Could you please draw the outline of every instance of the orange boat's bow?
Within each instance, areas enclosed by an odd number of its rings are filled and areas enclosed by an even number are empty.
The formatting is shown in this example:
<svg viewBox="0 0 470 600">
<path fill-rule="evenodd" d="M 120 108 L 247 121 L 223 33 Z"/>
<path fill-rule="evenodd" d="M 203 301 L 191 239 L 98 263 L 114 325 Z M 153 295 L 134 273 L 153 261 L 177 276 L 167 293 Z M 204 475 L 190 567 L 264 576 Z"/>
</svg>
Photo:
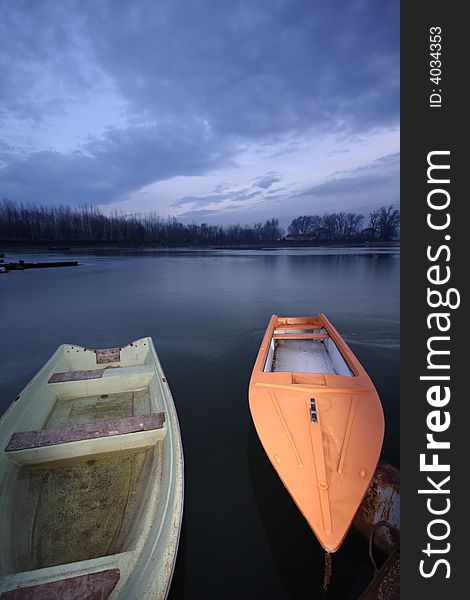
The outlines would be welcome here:
<svg viewBox="0 0 470 600">
<path fill-rule="evenodd" d="M 380 455 L 384 431 L 383 411 L 378 395 L 369 377 L 351 351 L 323 314 L 318 317 L 294 318 L 272 317 L 262 344 L 252 375 L 249 392 L 250 409 L 257 432 L 267 454 L 284 484 L 322 545 L 328 552 L 334 552 L 340 547 L 370 482 Z M 307 371 L 288 371 L 283 369 L 301 366 Z"/>
</svg>

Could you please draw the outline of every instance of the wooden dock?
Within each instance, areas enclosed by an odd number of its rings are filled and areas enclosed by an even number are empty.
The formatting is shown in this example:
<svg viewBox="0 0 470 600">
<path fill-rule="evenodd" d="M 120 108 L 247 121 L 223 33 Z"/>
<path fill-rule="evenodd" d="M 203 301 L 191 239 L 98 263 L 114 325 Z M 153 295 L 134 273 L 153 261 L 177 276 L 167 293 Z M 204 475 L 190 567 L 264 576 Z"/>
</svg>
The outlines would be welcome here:
<svg viewBox="0 0 470 600">
<path fill-rule="evenodd" d="M 17 262 L 2 263 L 2 268 L 6 272 L 14 270 L 21 270 L 37 268 L 67 267 L 76 266 L 80 265 L 78 261 L 64 261 L 42 262 L 26 262 L 21 260 Z"/>
</svg>

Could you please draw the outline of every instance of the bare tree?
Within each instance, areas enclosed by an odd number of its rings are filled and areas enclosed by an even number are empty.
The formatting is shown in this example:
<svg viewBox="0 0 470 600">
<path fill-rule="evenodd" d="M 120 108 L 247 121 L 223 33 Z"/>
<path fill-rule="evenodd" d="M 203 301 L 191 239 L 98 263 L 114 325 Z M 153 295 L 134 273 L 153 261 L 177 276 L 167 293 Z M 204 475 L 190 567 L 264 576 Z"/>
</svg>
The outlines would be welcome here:
<svg viewBox="0 0 470 600">
<path fill-rule="evenodd" d="M 288 228 L 289 234 L 294 235 L 300 235 L 313 234 L 317 227 L 316 221 L 314 216 L 299 216 L 292 221 Z"/>
<path fill-rule="evenodd" d="M 400 212 L 393 204 L 388 207 L 382 207 L 370 213 L 369 220 L 369 227 L 375 231 L 378 239 L 383 240 L 390 240 L 396 235 L 400 222 Z"/>
</svg>

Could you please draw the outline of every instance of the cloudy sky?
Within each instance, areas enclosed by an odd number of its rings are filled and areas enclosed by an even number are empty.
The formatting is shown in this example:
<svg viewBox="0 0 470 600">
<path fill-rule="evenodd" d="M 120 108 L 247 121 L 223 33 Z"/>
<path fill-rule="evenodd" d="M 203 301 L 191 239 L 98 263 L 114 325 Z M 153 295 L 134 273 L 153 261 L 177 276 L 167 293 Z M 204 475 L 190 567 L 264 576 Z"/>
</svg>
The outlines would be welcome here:
<svg viewBox="0 0 470 600">
<path fill-rule="evenodd" d="M 155 212 L 188 221 L 216 223 L 250 223 L 274 216 L 286 223 L 295 216 L 337 210 L 367 211 L 381 205 L 399 202 L 399 0 L 15 0 L 2 0 L 0 18 L 0 196 L 25 203 L 96 205 L 105 212 L 116 209 L 128 213 Z"/>
</svg>

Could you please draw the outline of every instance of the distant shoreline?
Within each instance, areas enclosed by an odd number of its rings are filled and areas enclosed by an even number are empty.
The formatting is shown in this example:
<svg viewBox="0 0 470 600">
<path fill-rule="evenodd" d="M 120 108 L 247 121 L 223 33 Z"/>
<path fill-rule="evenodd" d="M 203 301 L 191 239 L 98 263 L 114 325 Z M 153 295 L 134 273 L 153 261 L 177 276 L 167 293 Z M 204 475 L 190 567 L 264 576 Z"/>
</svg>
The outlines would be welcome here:
<svg viewBox="0 0 470 600">
<path fill-rule="evenodd" d="M 286 248 L 312 248 L 316 247 L 347 248 L 369 248 L 400 247 L 400 240 L 382 241 L 338 241 L 322 240 L 304 241 L 282 240 L 278 242 L 267 242 L 240 244 L 191 244 L 171 243 L 161 244 L 151 243 L 136 245 L 135 243 L 80 241 L 69 241 L 65 244 L 51 241 L 40 242 L 10 241 L 0 241 L 0 252 L 22 249 L 56 252 L 66 252 L 72 250 L 160 250 L 175 249 L 240 250 L 256 250 Z"/>
</svg>

